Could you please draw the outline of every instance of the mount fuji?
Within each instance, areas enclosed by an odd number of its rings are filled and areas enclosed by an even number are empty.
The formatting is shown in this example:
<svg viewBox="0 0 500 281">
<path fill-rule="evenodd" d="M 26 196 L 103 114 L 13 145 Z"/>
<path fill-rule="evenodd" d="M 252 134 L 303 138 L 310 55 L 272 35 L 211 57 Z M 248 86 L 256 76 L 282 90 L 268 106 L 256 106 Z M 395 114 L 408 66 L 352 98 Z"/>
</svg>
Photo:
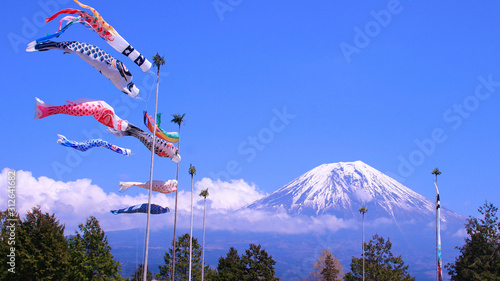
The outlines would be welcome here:
<svg viewBox="0 0 500 281">
<path fill-rule="evenodd" d="M 291 218 L 307 218 L 326 224 L 338 224 L 343 226 L 339 230 L 325 233 L 315 232 L 309 235 L 291 237 L 280 235 L 274 242 L 269 242 L 270 248 L 280 260 L 287 260 L 277 266 L 285 280 L 291 280 L 293 276 L 305 275 L 307 269 L 298 272 L 297 265 L 306 263 L 304 257 L 315 256 L 321 249 L 328 248 L 342 263 L 345 271 L 349 271 L 349 264 L 353 256 L 360 256 L 361 222 L 360 207 L 367 207 L 368 211 L 365 216 L 366 243 L 374 233 L 387 238 L 392 242 L 394 255 L 400 255 L 410 267 L 410 274 L 420 280 L 435 280 L 436 238 L 435 226 L 436 220 L 435 203 L 361 161 L 324 164 L 305 173 L 274 192 L 248 205 L 246 209 L 265 212 L 271 214 L 286 214 Z M 443 264 L 453 261 L 458 252 L 455 247 L 463 244 L 464 217 L 447 209 L 441 208 L 441 227 Z M 336 221 L 330 218 L 336 216 Z"/>
<path fill-rule="evenodd" d="M 401 184 L 395 180 L 366 164 L 361 161 L 324 164 L 309 171 L 267 196 L 251 204 L 247 208 L 259 210 L 284 210 L 291 215 L 319 216 L 325 214 L 334 215 L 338 218 L 349 219 L 359 215 L 359 209 L 364 206 L 368 208 L 371 217 L 387 217 L 399 224 L 409 220 L 428 221 L 435 217 L 435 203 Z M 443 208 L 440 215 L 443 223 L 450 221 L 464 221 L 464 217 Z"/>
</svg>

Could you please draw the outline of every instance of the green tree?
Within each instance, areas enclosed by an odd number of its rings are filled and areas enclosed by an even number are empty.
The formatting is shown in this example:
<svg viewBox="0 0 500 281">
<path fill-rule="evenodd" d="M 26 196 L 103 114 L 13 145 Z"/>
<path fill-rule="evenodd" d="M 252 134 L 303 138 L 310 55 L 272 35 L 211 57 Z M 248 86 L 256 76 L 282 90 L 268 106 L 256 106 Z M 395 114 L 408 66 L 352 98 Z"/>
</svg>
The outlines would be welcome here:
<svg viewBox="0 0 500 281">
<path fill-rule="evenodd" d="M 336 281 L 339 273 L 339 270 L 336 268 L 332 255 L 327 255 L 326 259 L 325 260 L 325 267 L 322 269 L 321 274 L 322 275 L 324 280 L 327 281 Z"/>
<path fill-rule="evenodd" d="M 456 258 L 454 263 L 450 263 L 445 265 L 452 280 L 500 280 L 500 222 L 497 215 L 498 208 L 491 203 L 485 202 L 484 206 L 480 206 L 478 210 L 481 215 L 481 218 L 470 217 L 465 225 L 468 236 L 465 240 L 465 244 L 461 247 L 457 247 L 461 254 Z"/>
<path fill-rule="evenodd" d="M 132 277 L 131 281 L 142 281 L 144 280 L 143 276 L 144 270 L 144 264 L 140 264 L 136 271 Z M 147 272 L 147 278 L 146 276 L 147 281 L 152 281 L 153 279 L 153 275 L 151 271 L 150 272 L 149 267 L 148 265 Z"/>
<path fill-rule="evenodd" d="M 274 266 L 277 262 L 263 249 L 261 249 L 261 245 L 250 244 L 250 248 L 246 250 L 244 254 L 241 259 L 242 262 L 245 267 L 245 271 L 244 280 L 280 280 L 275 277 L 275 271 Z"/>
<path fill-rule="evenodd" d="M 434 175 L 435 175 L 435 182 L 437 182 L 437 176 L 441 174 L 441 171 L 437 168 L 436 168 L 430 173 Z"/>
<path fill-rule="evenodd" d="M 189 266 L 189 249 L 190 237 L 187 233 L 179 237 L 176 246 L 176 251 L 175 255 L 176 259 L 176 267 L 175 276 L 174 280 L 188 280 Z M 192 242 L 193 247 L 192 262 L 192 280 L 201 280 L 201 248 L 196 238 L 194 236 Z M 170 279 L 172 274 L 171 261 L 173 253 L 172 247 L 164 254 L 164 265 L 159 265 L 159 274 L 156 275 L 157 279 Z"/>
<path fill-rule="evenodd" d="M 98 221 L 95 217 L 91 216 L 87 220 L 85 225 L 79 224 L 80 233 L 77 231 L 75 236 L 69 238 L 69 245 L 72 268 L 69 278 L 73 280 L 111 280 L 115 278 L 121 279 L 120 273 L 120 263 L 114 260 L 107 238 Z"/>
<path fill-rule="evenodd" d="M 16 250 L 19 260 L 16 260 L 17 277 L 8 280 L 66 280 L 70 269 L 68 243 L 64 235 L 64 231 L 65 227 L 59 223 L 54 214 L 42 213 L 39 205 L 28 212 L 24 220 L 20 225 L 19 232 L 16 233 Z"/>
<path fill-rule="evenodd" d="M 18 266 L 19 260 L 18 253 L 19 247 L 18 241 L 16 237 L 20 235 L 20 225 L 21 221 L 18 214 L 11 211 L 7 210 L 0 213 L 0 280 L 15 280 L 16 276 L 18 276 Z"/>
<path fill-rule="evenodd" d="M 365 256 L 365 272 L 367 280 L 402 280 L 407 281 L 414 280 L 416 279 L 408 274 L 408 265 L 404 265 L 404 262 L 400 256 L 395 257 L 391 251 L 392 244 L 388 238 L 387 241 L 375 234 L 368 244 L 364 244 Z M 351 269 L 351 272 L 345 275 L 345 280 L 349 281 L 352 280 L 363 280 L 362 270 L 363 266 L 362 258 L 357 258 L 353 257 L 350 265 Z"/>
<path fill-rule="evenodd" d="M 321 281 L 326 280 L 324 275 L 333 276 L 334 279 L 328 279 L 331 280 L 343 280 L 344 273 L 343 268 L 339 260 L 332 254 L 330 250 L 326 249 L 321 251 L 317 261 L 314 264 L 314 271 L 305 279 L 298 279 L 304 281 Z"/>
<path fill-rule="evenodd" d="M 246 268 L 238 253 L 236 249 L 231 246 L 228 252 L 225 257 L 220 257 L 218 261 L 217 270 L 217 278 L 213 279 L 209 279 L 207 275 L 207 280 L 216 280 L 239 281 L 244 279 L 244 277 Z"/>
</svg>

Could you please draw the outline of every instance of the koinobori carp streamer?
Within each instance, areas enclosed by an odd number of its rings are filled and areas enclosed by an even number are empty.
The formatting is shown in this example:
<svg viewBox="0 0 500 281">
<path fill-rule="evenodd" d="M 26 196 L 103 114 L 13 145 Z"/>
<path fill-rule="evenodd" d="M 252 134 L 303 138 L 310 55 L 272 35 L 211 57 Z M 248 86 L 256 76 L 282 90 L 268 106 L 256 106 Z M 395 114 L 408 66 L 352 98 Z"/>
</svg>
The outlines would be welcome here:
<svg viewBox="0 0 500 281">
<path fill-rule="evenodd" d="M 83 23 L 94 31 L 110 45 L 116 50 L 126 56 L 142 69 L 143 72 L 147 72 L 151 67 L 152 64 L 123 38 L 112 26 L 108 24 L 98 12 L 93 8 L 83 4 L 75 0 L 75 2 L 83 8 L 89 9 L 93 15 L 81 10 L 73 9 L 63 9 L 45 20 L 49 22 L 61 14 L 76 14 L 80 17 L 65 17 L 66 19 L 71 21 L 62 29 L 59 27 L 58 33 L 40 38 L 36 41 L 41 41 L 60 36 L 72 23 L 77 22 Z"/>
<path fill-rule="evenodd" d="M 167 132 L 160 128 L 160 123 L 161 121 L 160 114 L 157 114 L 156 130 L 155 135 L 160 138 L 167 141 L 174 143 L 178 142 L 179 140 L 179 134 L 176 132 Z M 154 125 L 154 121 L 152 117 L 145 111 L 144 112 L 144 123 L 152 134 L 155 130 L 153 129 Z"/>
<path fill-rule="evenodd" d="M 34 41 L 29 43 L 26 51 L 30 52 L 39 51 L 46 51 L 54 49 L 58 49 L 70 53 L 74 53 L 98 70 L 102 74 L 106 77 L 120 90 L 133 98 L 137 96 L 139 90 L 132 81 L 133 76 L 124 64 L 98 47 L 93 45 L 76 41 L 58 42 L 48 41 L 38 42 Z"/>
<path fill-rule="evenodd" d="M 141 204 L 117 210 L 111 210 L 110 212 L 116 215 L 122 213 L 147 213 L 148 209 L 148 203 L 145 203 Z M 170 211 L 168 207 L 165 207 L 165 208 L 155 204 L 151 204 L 150 214 L 162 214 L 166 213 Z"/>
<path fill-rule="evenodd" d="M 178 184 L 177 180 L 159 181 L 161 180 L 153 180 L 152 183 L 152 190 L 155 191 L 166 194 L 168 193 L 175 192 L 177 189 Z M 150 181 L 148 181 L 144 183 L 140 182 L 120 182 L 121 189 L 118 191 L 123 192 L 131 187 L 135 186 L 150 190 L 149 189 L 150 185 Z"/>
<path fill-rule="evenodd" d="M 129 123 L 126 129 L 122 130 L 114 129 L 110 127 L 107 130 L 116 136 L 120 137 L 125 136 L 133 136 L 140 140 L 151 152 L 153 144 L 153 135 L 148 133 L 133 125 Z M 181 159 L 180 155 L 178 154 L 178 150 L 173 144 L 162 139 L 158 137 L 155 137 L 155 146 L 154 153 L 161 157 L 171 158 L 174 162 L 178 163 Z"/>
<path fill-rule="evenodd" d="M 131 156 L 131 150 L 114 145 L 104 140 L 100 139 L 94 139 L 88 140 L 84 142 L 80 142 L 69 140 L 63 135 L 58 134 L 59 140 L 58 138 L 57 143 L 67 147 L 71 147 L 78 150 L 83 152 L 95 147 L 104 147 L 108 149 L 123 155 L 127 156 Z"/>
<path fill-rule="evenodd" d="M 40 119 L 57 114 L 64 114 L 76 116 L 82 116 L 93 115 L 96 120 L 108 127 L 118 130 L 125 130 L 130 124 L 116 115 L 113 108 L 103 101 L 87 99 L 80 99 L 72 101 L 67 101 L 66 105 L 56 106 L 44 102 L 36 97 L 37 104 L 35 108 L 36 112 L 35 119 Z"/>
</svg>

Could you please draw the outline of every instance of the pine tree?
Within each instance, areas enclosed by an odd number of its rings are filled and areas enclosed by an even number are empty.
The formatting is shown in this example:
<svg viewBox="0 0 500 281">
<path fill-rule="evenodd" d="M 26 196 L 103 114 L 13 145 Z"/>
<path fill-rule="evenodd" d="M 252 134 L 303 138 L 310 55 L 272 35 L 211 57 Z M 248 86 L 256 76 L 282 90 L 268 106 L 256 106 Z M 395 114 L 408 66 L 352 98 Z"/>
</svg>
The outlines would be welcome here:
<svg viewBox="0 0 500 281">
<path fill-rule="evenodd" d="M 399 280 L 410 281 L 416 279 L 408 274 L 408 265 L 404 265 L 404 262 L 400 256 L 395 257 L 390 250 L 391 250 L 392 244 L 388 238 L 387 241 L 375 234 L 368 244 L 365 243 L 364 247 L 365 251 L 365 274 L 366 280 Z M 345 280 L 349 281 L 354 280 L 362 280 L 363 261 L 362 258 L 357 258 L 353 257 L 350 265 L 351 269 L 351 272 L 345 275 Z"/>
<path fill-rule="evenodd" d="M 143 281 L 144 265 L 145 264 L 140 264 L 136 271 L 132 277 L 131 281 Z M 146 279 L 148 280 L 146 281 L 152 281 L 153 279 L 153 275 L 151 271 L 149 270 L 149 266 L 148 266 Z"/>
<path fill-rule="evenodd" d="M 339 260 L 332 254 L 330 250 L 324 248 L 320 254 L 317 261 L 314 264 L 314 270 L 307 278 L 303 279 L 299 278 L 299 280 L 306 281 L 321 281 L 325 280 L 325 274 L 328 275 L 327 277 L 333 276 L 333 279 L 328 280 L 343 280 L 344 273 L 343 268 Z"/>
<path fill-rule="evenodd" d="M 245 255 L 242 256 L 241 260 L 246 268 L 243 280 L 280 280 L 275 277 L 275 271 L 274 266 L 277 262 L 263 249 L 261 249 L 261 245 L 250 244 L 250 248 L 245 251 Z"/>
<path fill-rule="evenodd" d="M 337 275 L 339 274 L 339 270 L 336 268 L 332 255 L 327 255 L 326 259 L 325 260 L 325 267 L 322 269 L 321 274 L 322 275 L 324 280 L 327 281 L 333 281 L 337 280 Z"/>
<path fill-rule="evenodd" d="M 236 281 L 243 280 L 245 272 L 245 266 L 242 261 L 236 249 L 231 247 L 228 252 L 225 258 L 221 256 L 218 261 L 217 270 L 217 279 L 206 279 L 209 280 L 219 280 Z"/>
<path fill-rule="evenodd" d="M 188 280 L 189 260 L 189 252 L 190 236 L 187 232 L 186 234 L 179 236 L 176 242 L 176 247 L 175 280 Z M 192 242 L 193 247 L 192 262 L 192 280 L 201 280 L 201 247 L 196 238 L 194 236 Z M 164 255 L 164 265 L 159 265 L 159 274 L 156 275 L 157 279 L 170 279 L 172 271 L 172 263 L 171 262 L 173 251 L 171 247 Z"/>
<path fill-rule="evenodd" d="M 54 214 L 42 213 L 39 205 L 27 213 L 26 217 L 20 225 L 19 232 L 16 233 L 16 249 L 19 259 L 16 263 L 16 268 L 18 271 L 15 278 L 8 280 L 67 280 L 67 276 L 70 267 L 68 243 L 64 235 L 64 225 L 60 225 Z"/>
<path fill-rule="evenodd" d="M 471 217 L 467 220 L 466 229 L 468 236 L 465 240 L 465 244 L 461 247 L 457 247 L 461 254 L 456 258 L 455 262 L 445 265 L 452 280 L 500 280 L 500 222 L 497 216 L 498 208 L 491 203 L 485 202 L 484 206 L 480 206 L 478 210 L 482 218 Z"/>
<path fill-rule="evenodd" d="M 69 238 L 69 246 L 71 258 L 72 269 L 70 275 L 70 279 L 75 280 L 112 280 L 113 277 L 122 278 L 119 274 L 120 268 L 119 262 L 114 260 L 107 238 L 104 232 L 100 227 L 98 220 L 92 216 L 87 219 L 86 225 L 80 224 L 79 227 L 81 233 L 77 232 L 75 236 Z"/>
<path fill-rule="evenodd" d="M 21 221 L 18 214 L 7 211 L 0 212 L 0 280 L 14 280 L 18 274 L 18 270 L 19 256 L 17 238 L 20 234 L 20 225 Z"/>
</svg>

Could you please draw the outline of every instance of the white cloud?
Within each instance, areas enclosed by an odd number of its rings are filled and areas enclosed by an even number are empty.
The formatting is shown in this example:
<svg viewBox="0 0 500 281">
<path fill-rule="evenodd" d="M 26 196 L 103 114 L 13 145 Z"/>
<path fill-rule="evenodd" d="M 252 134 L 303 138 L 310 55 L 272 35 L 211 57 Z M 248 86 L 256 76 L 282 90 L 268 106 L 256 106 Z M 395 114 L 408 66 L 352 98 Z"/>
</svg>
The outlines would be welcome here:
<svg viewBox="0 0 500 281">
<path fill-rule="evenodd" d="M 66 224 L 66 234 L 72 233 L 77 229 L 78 225 L 84 222 L 91 215 L 97 217 L 104 230 L 112 230 L 128 229 L 140 226 L 145 220 L 145 214 L 119 215 L 113 215 L 108 211 L 116 209 L 127 207 L 147 202 L 147 196 L 143 194 L 132 196 L 126 194 L 106 193 L 99 186 L 92 184 L 90 179 L 81 179 L 70 182 L 57 181 L 43 176 L 38 178 L 33 177 L 31 172 L 21 171 L 16 171 L 16 209 L 23 219 L 27 211 L 39 204 L 43 212 L 54 213 L 61 223 Z M 4 211 L 7 207 L 7 177 L 10 169 L 5 168 L 0 175 L 0 190 L 5 191 L 0 193 L 1 207 Z M 163 206 L 173 206 L 173 197 L 155 193 L 151 202 Z M 169 215 L 158 215 L 153 218 L 164 216 L 162 220 Z M 161 226 L 162 222 L 156 225 Z"/>
<path fill-rule="evenodd" d="M 231 182 L 226 182 L 219 180 L 215 181 L 209 178 L 204 178 L 195 184 L 196 190 L 195 195 L 199 194 L 204 189 L 208 189 L 210 195 L 206 198 L 210 200 L 210 206 L 212 210 L 235 210 L 241 208 L 250 204 L 266 195 L 258 190 L 255 185 L 251 185 L 242 180 L 231 180 Z"/>
<path fill-rule="evenodd" d="M 43 176 L 38 178 L 33 177 L 32 172 L 22 171 L 17 171 L 16 208 L 23 218 L 28 210 L 39 204 L 43 212 L 54 213 L 61 223 L 66 224 L 66 234 L 71 234 L 90 216 L 96 217 L 105 231 L 120 230 L 146 227 L 146 214 L 113 215 L 109 211 L 148 202 L 146 192 L 132 196 L 125 193 L 106 193 L 101 187 L 94 185 L 90 179 L 81 179 L 69 182 L 57 181 Z M 244 207 L 266 195 L 253 184 L 249 184 L 243 180 L 234 180 L 227 182 L 205 178 L 195 184 L 194 201 L 194 227 L 200 229 L 202 225 L 203 211 L 203 198 L 198 195 L 202 189 L 209 188 L 209 195 L 207 199 L 207 228 L 216 230 L 287 233 L 291 234 L 306 233 L 334 232 L 343 228 L 352 228 L 359 227 L 358 222 L 336 218 L 335 216 L 325 215 L 319 217 L 293 216 L 288 215 L 284 209 L 279 213 L 245 209 Z M 163 215 L 151 215 L 151 230 L 171 230 L 174 218 L 174 194 L 167 194 L 153 193 L 152 202 L 162 206 L 167 206 L 171 209 L 170 213 Z M 178 194 L 178 229 L 189 229 L 190 221 L 190 212 L 191 192 L 182 190 Z M 0 175 L 0 190 L 7 190 L 7 175 L 10 169 L 4 168 Z M 1 207 L 4 211 L 7 207 L 8 192 L 0 192 Z"/>
<path fill-rule="evenodd" d="M 455 233 L 454 233 L 452 237 L 465 238 L 468 236 L 467 232 L 465 228 L 461 229 L 460 229 Z"/>
</svg>

